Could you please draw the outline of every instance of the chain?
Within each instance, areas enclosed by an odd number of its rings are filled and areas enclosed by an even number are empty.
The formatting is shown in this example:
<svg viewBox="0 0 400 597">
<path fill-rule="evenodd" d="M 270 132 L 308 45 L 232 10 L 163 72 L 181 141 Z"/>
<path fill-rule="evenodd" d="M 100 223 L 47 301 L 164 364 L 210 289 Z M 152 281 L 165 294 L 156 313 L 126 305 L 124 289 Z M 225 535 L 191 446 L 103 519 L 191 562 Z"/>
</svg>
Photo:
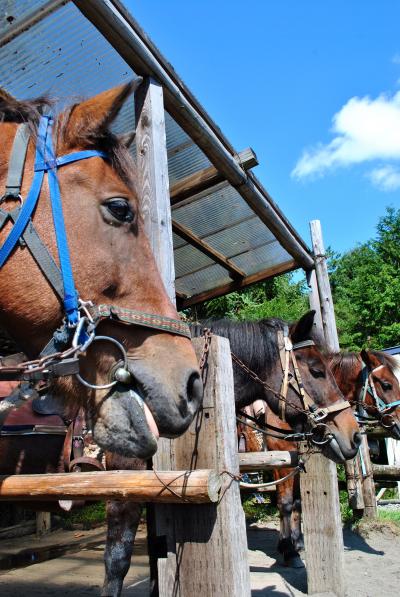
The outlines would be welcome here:
<svg viewBox="0 0 400 597">
<path fill-rule="evenodd" d="M 209 328 L 205 328 L 203 332 L 204 343 L 201 357 L 199 361 L 199 368 L 204 382 L 204 371 L 208 358 L 211 342 L 212 337 L 212 333 L 210 329 Z"/>
<path fill-rule="evenodd" d="M 309 419 L 309 414 L 306 410 L 301 408 L 294 404 L 290 401 L 282 394 L 271 387 L 268 383 L 264 381 L 232 352 L 231 353 L 232 359 L 241 369 L 247 373 L 250 378 L 257 383 L 263 386 L 264 388 L 272 393 L 280 400 L 291 406 L 292 408 L 300 413 L 305 414 Z"/>
</svg>

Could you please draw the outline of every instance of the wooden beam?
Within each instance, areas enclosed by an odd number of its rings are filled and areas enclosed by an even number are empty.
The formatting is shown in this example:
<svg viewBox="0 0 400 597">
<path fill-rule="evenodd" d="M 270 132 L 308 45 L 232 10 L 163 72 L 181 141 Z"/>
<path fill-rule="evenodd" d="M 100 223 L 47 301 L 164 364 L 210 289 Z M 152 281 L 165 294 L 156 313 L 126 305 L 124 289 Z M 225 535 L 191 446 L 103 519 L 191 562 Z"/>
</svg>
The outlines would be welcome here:
<svg viewBox="0 0 400 597">
<path fill-rule="evenodd" d="M 298 453 L 291 451 L 270 451 L 266 452 L 252 452 L 238 453 L 240 471 L 250 471 L 269 470 L 277 467 L 282 468 L 292 468 L 298 464 Z"/>
<path fill-rule="evenodd" d="M 400 481 L 400 467 L 393 465 L 384 465 L 372 464 L 372 470 L 374 479 L 379 480 L 387 480 Z"/>
<path fill-rule="evenodd" d="M 233 278 L 245 278 L 245 273 L 221 253 L 212 247 L 207 243 L 195 235 L 191 230 L 175 221 L 172 221 L 172 230 L 177 235 L 217 263 L 230 272 Z"/>
<path fill-rule="evenodd" d="M 314 220 L 310 222 L 311 239 L 314 254 L 316 277 L 317 277 L 319 294 L 321 307 L 323 328 L 327 349 L 331 352 L 337 352 L 340 350 L 333 303 L 326 260 L 325 250 L 322 235 L 321 224 L 319 220 Z"/>
<path fill-rule="evenodd" d="M 118 500 L 125 499 L 136 502 L 177 503 L 184 504 L 188 503 L 197 504 L 215 503 L 218 499 L 221 485 L 219 474 L 212 470 L 180 471 L 164 471 L 139 470 L 135 471 L 104 471 L 72 473 L 17 475 L 0 475 L 0 501 L 24 501 L 47 500 L 51 501 L 66 500 L 103 500 L 107 499 Z"/>
<path fill-rule="evenodd" d="M 210 125 L 179 83 L 168 74 L 168 69 L 154 53 L 138 31 L 134 21 L 121 11 L 115 4 L 105 0 L 73 0 L 81 11 L 98 29 L 136 73 L 143 76 L 152 76 L 158 80 L 163 87 L 166 108 L 173 118 L 197 144 L 217 170 L 221 172 L 226 180 L 235 187 L 245 200 L 274 234 L 300 267 L 308 270 L 313 268 L 313 261 L 309 253 L 298 240 L 293 232 L 271 203 L 268 196 L 262 192 L 235 159 L 234 154 L 223 142 L 220 135 Z"/>
<path fill-rule="evenodd" d="M 217 184 L 226 179 L 214 166 L 210 166 L 195 173 L 179 181 L 172 186 L 170 192 L 171 205 L 176 205 L 189 197 L 204 191 L 213 187 Z M 258 163 L 256 155 L 251 148 L 249 148 L 239 153 L 235 158 L 245 170 L 255 167 Z"/>
<path fill-rule="evenodd" d="M 191 306 L 204 302 L 213 298 L 227 294 L 268 278 L 297 269 L 299 265 L 294 261 L 292 260 L 269 268 L 248 276 L 242 279 L 226 284 L 214 289 L 200 293 L 179 301 L 179 309 L 184 309 Z"/>
<path fill-rule="evenodd" d="M 135 95 L 136 131 L 136 146 L 138 182 L 138 187 L 141 200 L 141 208 L 146 230 L 163 282 L 171 301 L 175 302 L 175 290 L 174 285 L 175 275 L 173 255 L 173 246 L 171 222 L 171 214 L 169 202 L 169 188 L 168 165 L 166 150 L 165 118 L 162 87 L 152 79 L 147 78 L 138 88 Z"/>
<path fill-rule="evenodd" d="M 338 483 L 335 464 L 319 453 L 307 455 L 309 450 L 308 443 L 301 443 L 300 456 L 304 455 L 306 462 L 306 473 L 300 475 L 302 518 L 305 546 L 305 556 L 307 567 L 307 576 L 308 594 L 331 594 L 337 597 L 345 597 L 344 560 L 344 554 L 342 524 L 339 503 Z"/>
<path fill-rule="evenodd" d="M 239 474 L 234 403 L 233 399 L 234 387 L 229 340 L 213 335 L 211 342 L 205 373 L 206 379 L 203 409 L 186 434 L 174 441 L 174 456 L 177 467 L 208 467 L 210 463 L 221 475 L 222 481 L 221 498 L 217 506 L 191 507 L 173 506 L 175 514 L 175 529 L 179 567 L 175 567 L 171 557 L 162 574 L 163 585 L 159 597 L 181 596 L 226 597 L 250 597 L 250 584 L 245 520 L 240 498 L 239 483 L 231 477 Z M 203 352 L 204 338 L 195 338 L 193 342 L 198 359 Z"/>
</svg>

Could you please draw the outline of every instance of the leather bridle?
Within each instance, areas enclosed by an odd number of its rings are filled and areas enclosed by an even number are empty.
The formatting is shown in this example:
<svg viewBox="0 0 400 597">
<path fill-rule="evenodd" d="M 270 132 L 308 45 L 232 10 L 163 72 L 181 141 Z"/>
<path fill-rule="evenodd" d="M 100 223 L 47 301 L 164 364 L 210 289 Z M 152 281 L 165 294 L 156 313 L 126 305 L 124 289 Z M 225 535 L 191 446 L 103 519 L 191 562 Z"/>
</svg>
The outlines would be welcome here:
<svg viewBox="0 0 400 597">
<path fill-rule="evenodd" d="M 38 126 L 33 179 L 26 198 L 22 198 L 21 189 L 27 151 L 30 138 L 28 123 L 18 125 L 11 153 L 5 192 L 0 201 L 0 205 L 9 200 L 19 200 L 21 205 L 9 212 L 0 207 L 0 231 L 9 220 L 14 224 L 0 250 L 0 268 L 4 265 L 17 245 L 26 246 L 63 306 L 64 318 L 61 327 L 56 330 L 36 361 L 26 361 L 17 354 L 0 360 L 0 380 L 18 380 L 35 381 L 75 374 L 84 385 L 97 389 L 105 389 L 118 382 L 129 383 L 130 375 L 127 369 L 127 357 L 124 347 L 114 338 L 96 335 L 96 326 L 105 319 L 124 324 L 150 328 L 190 338 L 190 329 L 185 322 L 160 315 L 156 315 L 108 304 L 96 305 L 90 301 L 85 301 L 80 298 L 75 286 L 62 208 L 62 202 L 57 173 L 59 168 L 76 161 L 98 157 L 108 160 L 107 152 L 95 150 L 87 150 L 56 156 L 53 146 L 53 134 L 54 118 L 50 115 L 42 115 Z M 112 342 L 121 352 L 123 365 L 114 371 L 114 379 L 108 384 L 94 387 L 79 376 L 79 355 L 85 352 L 92 342 L 102 339 Z M 48 180 L 52 213 L 60 268 L 56 263 L 34 227 L 32 216 L 37 205 L 45 175 Z"/>
</svg>

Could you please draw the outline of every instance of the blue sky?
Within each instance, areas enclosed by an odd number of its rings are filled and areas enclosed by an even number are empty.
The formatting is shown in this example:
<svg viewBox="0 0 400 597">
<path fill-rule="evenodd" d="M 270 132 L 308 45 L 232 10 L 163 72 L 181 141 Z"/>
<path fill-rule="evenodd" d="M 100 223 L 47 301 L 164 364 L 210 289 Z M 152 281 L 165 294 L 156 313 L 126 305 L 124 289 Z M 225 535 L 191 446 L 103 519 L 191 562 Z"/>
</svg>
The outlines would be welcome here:
<svg viewBox="0 0 400 597">
<path fill-rule="evenodd" d="M 338 251 L 345 251 L 373 236 L 378 218 L 389 204 L 400 209 L 400 2 L 395 0 L 253 0 L 125 0 L 125 4 L 211 115 L 238 151 L 250 145 L 256 152 L 261 164 L 254 171 L 304 239 L 309 242 L 308 222 L 312 219 L 321 219 L 326 244 Z"/>
</svg>

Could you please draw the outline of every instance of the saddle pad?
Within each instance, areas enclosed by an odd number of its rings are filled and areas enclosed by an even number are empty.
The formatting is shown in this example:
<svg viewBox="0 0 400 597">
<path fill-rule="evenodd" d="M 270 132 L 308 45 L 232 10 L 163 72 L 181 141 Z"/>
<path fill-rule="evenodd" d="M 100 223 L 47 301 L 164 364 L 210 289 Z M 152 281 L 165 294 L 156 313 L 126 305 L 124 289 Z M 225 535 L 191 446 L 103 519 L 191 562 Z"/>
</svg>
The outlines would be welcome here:
<svg viewBox="0 0 400 597">
<path fill-rule="evenodd" d="M 8 429 L 12 426 L 13 427 L 25 428 L 32 427 L 39 425 L 58 426 L 65 428 L 65 424 L 62 418 L 58 415 L 40 415 L 34 412 L 32 408 L 32 401 L 28 401 L 18 408 L 11 410 L 5 420 L 4 424 Z"/>
</svg>

